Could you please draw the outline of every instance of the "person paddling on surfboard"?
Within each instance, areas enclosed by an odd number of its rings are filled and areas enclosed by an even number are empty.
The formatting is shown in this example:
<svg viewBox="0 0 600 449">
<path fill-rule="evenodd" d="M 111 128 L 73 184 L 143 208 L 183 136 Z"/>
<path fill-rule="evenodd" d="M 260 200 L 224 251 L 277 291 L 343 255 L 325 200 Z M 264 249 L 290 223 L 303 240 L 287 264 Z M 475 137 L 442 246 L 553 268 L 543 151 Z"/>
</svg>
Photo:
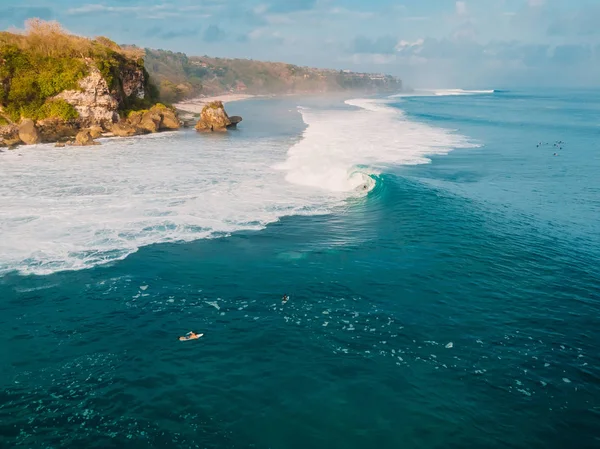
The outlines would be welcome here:
<svg viewBox="0 0 600 449">
<path fill-rule="evenodd" d="M 285 303 L 289 300 L 289 296 L 286 294 L 284 294 L 282 298 L 282 302 Z"/>
<path fill-rule="evenodd" d="M 179 337 L 179 341 L 185 341 L 198 339 L 204 335 L 202 334 L 196 334 L 195 332 L 191 331 L 184 336 L 181 336 Z"/>
</svg>

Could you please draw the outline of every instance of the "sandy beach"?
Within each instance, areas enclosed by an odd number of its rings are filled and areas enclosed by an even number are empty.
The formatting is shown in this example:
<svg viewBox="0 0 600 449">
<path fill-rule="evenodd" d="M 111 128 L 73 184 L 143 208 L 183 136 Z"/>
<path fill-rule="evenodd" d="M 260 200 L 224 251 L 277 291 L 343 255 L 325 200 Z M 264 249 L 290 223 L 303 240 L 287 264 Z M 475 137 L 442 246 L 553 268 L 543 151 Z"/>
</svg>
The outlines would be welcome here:
<svg viewBox="0 0 600 449">
<path fill-rule="evenodd" d="M 174 107 L 180 110 L 192 113 L 200 113 L 205 105 L 213 101 L 221 101 L 225 104 L 232 102 L 244 100 L 257 97 L 255 95 L 239 94 L 224 94 L 224 95 L 205 97 L 200 97 L 187 100 L 174 104 Z"/>
</svg>

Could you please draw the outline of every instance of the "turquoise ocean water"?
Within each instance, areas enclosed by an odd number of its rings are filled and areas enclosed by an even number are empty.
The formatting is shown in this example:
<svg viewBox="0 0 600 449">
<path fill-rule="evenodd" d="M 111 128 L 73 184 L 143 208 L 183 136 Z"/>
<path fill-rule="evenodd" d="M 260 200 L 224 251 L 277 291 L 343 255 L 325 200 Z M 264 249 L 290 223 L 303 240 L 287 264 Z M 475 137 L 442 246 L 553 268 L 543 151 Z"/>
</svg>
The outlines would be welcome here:
<svg viewBox="0 0 600 449">
<path fill-rule="evenodd" d="M 44 448 L 600 448 L 600 94 L 596 91 L 522 91 L 430 91 L 381 99 L 276 99 L 231 103 L 228 112 L 245 116 L 239 131 L 226 136 L 197 136 L 193 131 L 105 142 L 98 149 L 69 151 L 40 146 L 0 154 L 0 386 L 0 447 Z M 205 333 L 201 340 L 181 343 L 176 338 L 191 330 Z"/>
</svg>

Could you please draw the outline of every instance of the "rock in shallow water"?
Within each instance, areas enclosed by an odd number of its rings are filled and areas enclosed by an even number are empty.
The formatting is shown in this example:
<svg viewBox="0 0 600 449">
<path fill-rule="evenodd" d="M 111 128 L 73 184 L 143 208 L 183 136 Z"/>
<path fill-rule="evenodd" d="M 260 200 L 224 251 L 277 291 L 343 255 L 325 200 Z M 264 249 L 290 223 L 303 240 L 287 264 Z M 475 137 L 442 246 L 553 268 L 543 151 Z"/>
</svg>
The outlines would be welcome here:
<svg viewBox="0 0 600 449">
<path fill-rule="evenodd" d="M 98 145 L 99 143 L 94 141 L 94 140 L 89 129 L 87 129 L 80 131 L 77 135 L 75 141 L 75 145 L 80 146 L 85 146 Z"/>
<path fill-rule="evenodd" d="M 215 101 L 205 105 L 200 115 L 200 119 L 195 126 L 196 130 L 200 132 L 223 132 L 227 131 L 227 128 L 235 126 L 242 120 L 241 117 L 236 116 L 235 119 L 236 119 L 235 124 L 228 116 L 221 101 Z"/>
<path fill-rule="evenodd" d="M 227 127 L 230 128 L 236 128 L 238 123 L 239 123 L 243 120 L 241 116 L 233 116 L 229 117 L 231 124 Z"/>
<path fill-rule="evenodd" d="M 89 131 L 92 138 L 95 139 L 102 136 L 102 135 L 104 131 L 100 126 L 93 126 L 89 128 Z"/>
<path fill-rule="evenodd" d="M 111 131 L 115 136 L 120 137 L 128 137 L 136 135 L 137 133 L 136 127 L 132 125 L 126 121 L 122 121 L 112 124 Z"/>
</svg>

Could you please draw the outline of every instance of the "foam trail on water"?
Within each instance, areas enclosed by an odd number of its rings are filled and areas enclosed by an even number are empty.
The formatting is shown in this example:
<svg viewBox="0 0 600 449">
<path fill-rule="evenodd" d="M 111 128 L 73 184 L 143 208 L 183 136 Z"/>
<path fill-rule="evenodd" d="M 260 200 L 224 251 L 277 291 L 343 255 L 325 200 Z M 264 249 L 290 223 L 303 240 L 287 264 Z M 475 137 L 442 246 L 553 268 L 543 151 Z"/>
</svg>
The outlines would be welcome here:
<svg viewBox="0 0 600 449">
<path fill-rule="evenodd" d="M 494 90 L 474 90 L 452 89 L 441 89 L 435 91 L 435 95 L 440 96 L 464 95 L 490 94 L 494 93 Z"/>
<path fill-rule="evenodd" d="M 453 89 L 415 89 L 415 92 L 410 92 L 402 93 L 390 96 L 389 98 L 394 98 L 414 96 L 458 96 L 479 95 L 492 94 L 496 92 L 495 90 L 475 90 Z"/>
<path fill-rule="evenodd" d="M 356 99 L 346 103 L 355 108 L 344 110 L 300 110 L 307 126 L 302 139 L 290 148 L 291 137 L 266 137 L 242 140 L 233 136 L 199 138 L 194 132 L 165 133 L 151 136 L 108 140 L 96 149 L 56 149 L 46 144 L 0 153 L 0 236 L 0 275 L 15 270 L 23 274 L 47 274 L 59 271 L 83 269 L 124 258 L 143 246 L 164 242 L 180 242 L 226 235 L 241 230 L 258 230 L 286 215 L 307 215 L 328 213 L 352 196 L 363 194 L 376 184 L 372 176 L 397 164 L 427 163 L 426 155 L 446 153 L 453 148 L 470 146 L 465 138 L 449 131 L 410 121 L 398 110 L 376 101 Z"/>
</svg>

